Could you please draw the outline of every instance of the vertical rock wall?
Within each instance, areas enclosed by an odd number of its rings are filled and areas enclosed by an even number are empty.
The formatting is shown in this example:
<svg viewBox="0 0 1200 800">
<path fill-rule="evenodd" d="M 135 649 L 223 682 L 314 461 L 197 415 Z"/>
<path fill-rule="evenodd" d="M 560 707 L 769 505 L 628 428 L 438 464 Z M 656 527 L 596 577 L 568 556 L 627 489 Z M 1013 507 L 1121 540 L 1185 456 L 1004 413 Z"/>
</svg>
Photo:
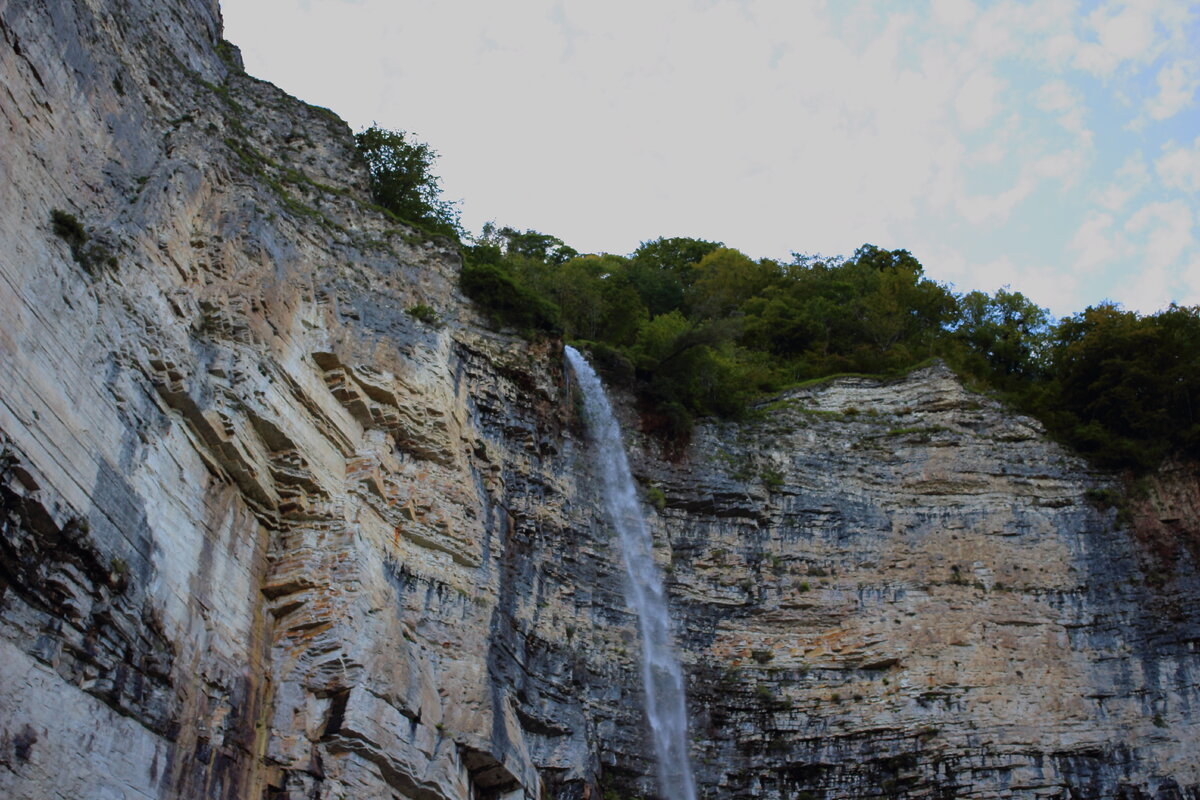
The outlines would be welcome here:
<svg viewBox="0 0 1200 800">
<path fill-rule="evenodd" d="M 635 621 L 624 603 L 620 558 L 602 517 L 582 428 L 556 343 L 533 344 L 488 329 L 458 293 L 456 249 L 372 210 L 345 123 L 242 73 L 236 50 L 221 42 L 218 9 L 202 0 L 0 0 L 0 678 L 0 795 L 16 798 L 589 798 L 652 793 L 637 679 Z M 703 427 L 681 459 L 665 460 L 654 443 L 633 441 L 639 475 L 667 499 L 654 519 L 678 617 L 694 712 L 694 753 L 705 797 L 1196 797 L 1196 476 L 1184 468 L 1115 509 L 1116 486 L 1044 440 L 1036 426 L 968 393 L 937 368 L 892 385 L 846 380 L 791 395 L 747 425 Z M 438 311 L 433 324 L 405 313 L 420 303 Z"/>
<path fill-rule="evenodd" d="M 758 422 L 704 428 L 678 465 L 644 460 L 643 477 L 666 495 L 660 526 L 672 544 L 672 572 L 692 667 L 697 756 L 708 781 L 721 797 L 1195 797 L 1200 788 L 1200 730 L 1196 718 L 1200 656 L 1194 471 L 1181 470 L 1143 483 L 1142 498 L 1047 440 L 1038 424 L 966 391 L 945 367 L 931 367 L 890 383 L 845 378 L 791 393 L 759 411 Z"/>
<path fill-rule="evenodd" d="M 42 2 L 0 4 L 4 88 L 0 239 L 0 470 L 3 474 L 0 566 L 0 793 L 10 797 L 540 797 L 543 784 L 587 785 L 599 769 L 567 628 L 581 627 L 556 610 L 581 586 L 614 581 L 609 545 L 567 544 L 565 505 L 579 503 L 574 519 L 589 520 L 595 500 L 575 500 L 577 474 L 558 351 L 487 332 L 456 293 L 457 251 L 369 208 L 350 133 L 339 119 L 242 74 L 235 49 L 220 43 L 217 10 L 209 3 Z M 404 313 L 419 303 L 439 311 L 435 325 Z"/>
</svg>

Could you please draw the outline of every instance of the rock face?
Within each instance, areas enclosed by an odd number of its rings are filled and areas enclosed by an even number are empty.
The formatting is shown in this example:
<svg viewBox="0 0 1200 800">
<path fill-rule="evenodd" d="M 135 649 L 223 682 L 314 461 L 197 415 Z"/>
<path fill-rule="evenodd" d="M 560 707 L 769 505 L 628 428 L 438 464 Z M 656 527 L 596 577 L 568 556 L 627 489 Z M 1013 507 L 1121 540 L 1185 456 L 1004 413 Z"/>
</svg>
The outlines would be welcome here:
<svg viewBox="0 0 1200 800">
<path fill-rule="evenodd" d="M 639 697 L 635 621 L 623 599 L 621 559 L 602 516 L 588 447 L 558 343 L 532 343 L 489 329 L 457 292 L 458 251 L 373 211 L 345 123 L 244 74 L 209 0 L 0 0 L 0 309 L 0 795 L 15 798 L 597 798 L 653 793 Z M 1047 441 L 1036 424 L 968 391 L 936 365 L 890 384 L 846 378 L 789 393 L 747 423 L 706 426 L 672 459 L 631 433 L 635 473 L 666 500 L 652 517 L 672 596 L 692 707 L 693 755 L 703 797 L 932 797 L 1199 798 L 1200 491 L 1194 469 L 1182 465 L 1120 500 L 1121 487 Z M 435 325 L 405 313 L 420 303 L 439 312 Z"/>
<path fill-rule="evenodd" d="M 694 728 L 705 735 L 697 758 L 720 796 L 953 797 L 1194 797 L 1197 791 L 1197 584 L 1194 552 L 1154 553 L 1109 506 L 1117 488 L 1045 438 L 1038 424 L 966 391 L 945 367 L 930 367 L 891 384 L 847 378 L 787 395 L 750 424 L 705 429 L 679 465 L 645 462 L 644 473 L 667 497 L 661 527 L 672 543 L 673 591 L 679 600 L 687 651 L 694 660 Z M 1171 539 L 1197 541 L 1192 506 L 1176 496 L 1153 517 L 1188 521 L 1192 529 Z M 1180 482 L 1195 489 L 1195 475 Z"/>
</svg>

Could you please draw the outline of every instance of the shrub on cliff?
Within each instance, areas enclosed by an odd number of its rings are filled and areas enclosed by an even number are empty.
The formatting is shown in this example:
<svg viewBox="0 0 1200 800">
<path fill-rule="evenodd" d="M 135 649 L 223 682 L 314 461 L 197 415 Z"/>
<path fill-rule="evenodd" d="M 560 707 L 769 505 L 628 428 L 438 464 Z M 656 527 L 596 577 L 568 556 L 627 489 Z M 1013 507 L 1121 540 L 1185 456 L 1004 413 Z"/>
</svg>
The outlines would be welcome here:
<svg viewBox="0 0 1200 800">
<path fill-rule="evenodd" d="M 82 224 L 74 215 L 59 209 L 53 209 L 51 213 L 51 226 L 53 233 L 67 243 L 74 260 L 93 276 L 98 275 L 102 267 L 116 269 L 118 265 L 117 259 L 102 242 L 93 241 Z"/>
<path fill-rule="evenodd" d="M 407 132 L 387 130 L 373 125 L 355 135 L 356 146 L 369 171 L 371 192 L 374 202 L 397 217 L 430 231 L 457 239 L 462 233 L 457 205 L 441 198 L 440 179 L 431 171 L 438 154 L 429 145 L 410 139 Z"/>
<path fill-rule="evenodd" d="M 549 301 L 528 289 L 507 270 L 502 263 L 476 260 L 469 248 L 460 279 L 460 285 L 464 293 L 476 302 L 495 323 L 511 326 L 528 336 L 543 334 L 557 334 L 562 331 L 558 320 L 558 309 Z"/>
</svg>

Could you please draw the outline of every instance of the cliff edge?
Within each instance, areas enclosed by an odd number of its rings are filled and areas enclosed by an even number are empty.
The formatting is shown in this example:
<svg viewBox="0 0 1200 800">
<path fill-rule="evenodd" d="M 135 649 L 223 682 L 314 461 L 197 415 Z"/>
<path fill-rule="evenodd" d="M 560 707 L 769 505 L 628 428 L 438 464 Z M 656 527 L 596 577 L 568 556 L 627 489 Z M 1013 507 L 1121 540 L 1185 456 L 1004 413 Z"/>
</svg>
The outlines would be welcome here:
<svg viewBox="0 0 1200 800">
<path fill-rule="evenodd" d="M 346 123 L 245 74 L 210 0 L 0 0 L 0 309 L 0 794 L 14 798 L 585 798 L 647 796 L 654 790 L 639 696 L 636 621 L 624 602 L 620 556 L 603 516 L 586 439 L 558 342 L 533 343 L 490 328 L 458 291 L 458 250 L 374 209 Z M 1200 591 L 1197 472 L 1182 464 L 1131 491 L 1046 439 L 1038 424 L 968 391 L 937 364 L 890 383 L 848 377 L 790 391 L 746 422 L 702 425 L 686 451 L 665 459 L 655 442 L 629 435 L 668 582 L 691 703 L 694 760 L 703 798 L 937 797 L 1200 798 Z"/>
</svg>

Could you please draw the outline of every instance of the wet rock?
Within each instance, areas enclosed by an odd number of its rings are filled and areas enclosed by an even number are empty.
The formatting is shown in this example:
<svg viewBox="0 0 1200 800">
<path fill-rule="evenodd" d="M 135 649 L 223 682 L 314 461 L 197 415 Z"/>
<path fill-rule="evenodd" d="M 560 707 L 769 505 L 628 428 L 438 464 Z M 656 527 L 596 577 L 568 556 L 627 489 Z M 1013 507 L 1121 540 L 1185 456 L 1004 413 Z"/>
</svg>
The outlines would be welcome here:
<svg viewBox="0 0 1200 800">
<path fill-rule="evenodd" d="M 597 483 L 557 342 L 532 343 L 489 328 L 457 291 L 458 252 L 372 209 L 346 124 L 242 73 L 212 2 L 12 0 L 1 7 L 4 145 L 0 158 L 0 588 L 0 795 L 15 797 L 588 799 L 653 794 L 639 683 L 636 622 L 623 598 L 623 567 L 596 492 Z M 663 494 L 652 518 L 689 682 L 695 764 L 704 797 L 1197 797 L 1197 513 L 1195 469 L 1182 464 L 1132 493 L 1046 440 L 1038 424 L 966 391 L 944 367 L 932 366 L 893 383 L 843 378 L 780 397 L 747 423 L 702 425 L 688 449 L 667 460 L 626 415 L 636 474 Z M 86 271 L 53 229 L 53 210 L 71 213 L 117 263 Z M 444 325 L 428 326 L 404 311 L 419 304 L 434 308 Z"/>
</svg>

